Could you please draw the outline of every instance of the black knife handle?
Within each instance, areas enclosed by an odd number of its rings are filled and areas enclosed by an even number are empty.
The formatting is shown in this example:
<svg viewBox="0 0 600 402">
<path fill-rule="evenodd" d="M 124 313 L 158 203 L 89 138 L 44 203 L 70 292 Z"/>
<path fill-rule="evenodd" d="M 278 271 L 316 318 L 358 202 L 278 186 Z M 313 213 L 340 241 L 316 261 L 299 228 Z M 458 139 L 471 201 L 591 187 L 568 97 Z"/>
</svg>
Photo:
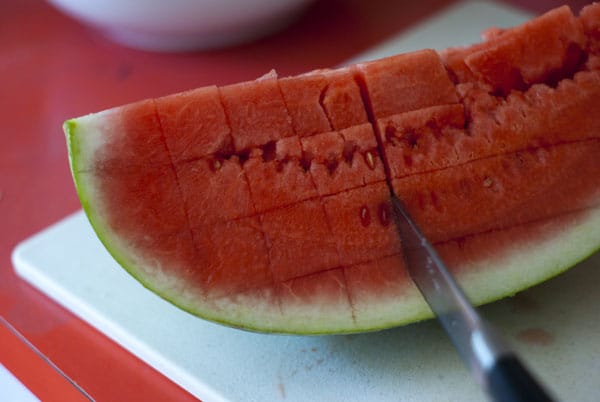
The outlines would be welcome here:
<svg viewBox="0 0 600 402">
<path fill-rule="evenodd" d="M 492 367 L 488 375 L 488 390 L 494 401 L 503 402 L 549 402 L 554 401 L 549 395 L 514 355 L 509 354 L 500 357 Z"/>
</svg>

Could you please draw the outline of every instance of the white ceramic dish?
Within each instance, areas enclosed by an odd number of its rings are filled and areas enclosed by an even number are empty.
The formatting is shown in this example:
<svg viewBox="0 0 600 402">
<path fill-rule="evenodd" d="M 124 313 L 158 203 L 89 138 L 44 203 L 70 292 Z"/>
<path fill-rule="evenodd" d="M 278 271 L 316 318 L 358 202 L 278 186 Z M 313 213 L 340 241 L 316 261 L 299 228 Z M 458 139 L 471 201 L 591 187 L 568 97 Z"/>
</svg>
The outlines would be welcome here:
<svg viewBox="0 0 600 402">
<path fill-rule="evenodd" d="M 287 25 L 305 6 L 315 0 L 125 0 L 50 0 L 48 1 L 67 14 L 101 31 L 119 43 L 136 48 L 157 51 L 183 51 L 213 48 L 232 45 L 252 40 L 276 31 Z"/>
</svg>

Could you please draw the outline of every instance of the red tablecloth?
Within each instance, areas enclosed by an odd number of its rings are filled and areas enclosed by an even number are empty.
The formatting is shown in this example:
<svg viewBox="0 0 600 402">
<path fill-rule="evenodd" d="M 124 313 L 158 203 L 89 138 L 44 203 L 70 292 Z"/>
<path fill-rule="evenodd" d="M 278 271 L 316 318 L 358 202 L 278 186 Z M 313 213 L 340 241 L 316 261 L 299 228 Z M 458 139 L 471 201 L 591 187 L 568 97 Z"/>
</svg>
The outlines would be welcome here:
<svg viewBox="0 0 600 402">
<path fill-rule="evenodd" d="M 316 68 L 332 66 L 427 17 L 453 1 L 447 0 L 421 0 L 417 2 L 403 2 L 392 0 L 321 0 L 316 3 L 292 25 L 276 35 L 251 44 L 222 50 L 182 54 L 157 54 L 126 49 L 109 42 L 101 35 L 64 16 L 42 1 L 21 0 L 0 2 L 0 120 L 3 124 L 0 146 L 0 315 L 65 373 L 98 401 L 138 401 L 195 400 L 190 395 L 123 349 L 22 281 L 15 275 L 10 259 L 11 251 L 18 242 L 80 208 L 68 167 L 66 148 L 61 126 L 64 119 L 144 98 L 157 96 L 208 84 L 225 84 L 257 77 L 274 68 L 283 76 Z M 0 325 L 0 361 L 43 401 L 84 399 L 74 387 L 4 325 Z M 558 5 L 559 1 L 514 1 L 510 2 L 538 13 Z M 570 2 L 574 10 L 579 10 L 586 1 Z"/>
</svg>

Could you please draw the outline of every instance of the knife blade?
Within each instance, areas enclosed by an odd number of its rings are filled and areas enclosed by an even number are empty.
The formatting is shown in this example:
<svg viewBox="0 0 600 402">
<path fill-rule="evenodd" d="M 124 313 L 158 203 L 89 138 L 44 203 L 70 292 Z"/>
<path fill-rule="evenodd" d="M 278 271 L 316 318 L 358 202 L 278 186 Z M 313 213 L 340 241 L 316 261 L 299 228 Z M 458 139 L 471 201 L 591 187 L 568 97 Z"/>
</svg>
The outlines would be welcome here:
<svg viewBox="0 0 600 402">
<path fill-rule="evenodd" d="M 553 401 L 548 393 L 518 359 L 514 352 L 509 349 L 496 330 L 478 314 L 434 248 L 408 213 L 402 202 L 397 195 L 391 192 L 391 199 L 394 218 L 401 240 L 405 263 L 410 276 L 418 288 L 475 379 L 494 401 Z"/>
</svg>

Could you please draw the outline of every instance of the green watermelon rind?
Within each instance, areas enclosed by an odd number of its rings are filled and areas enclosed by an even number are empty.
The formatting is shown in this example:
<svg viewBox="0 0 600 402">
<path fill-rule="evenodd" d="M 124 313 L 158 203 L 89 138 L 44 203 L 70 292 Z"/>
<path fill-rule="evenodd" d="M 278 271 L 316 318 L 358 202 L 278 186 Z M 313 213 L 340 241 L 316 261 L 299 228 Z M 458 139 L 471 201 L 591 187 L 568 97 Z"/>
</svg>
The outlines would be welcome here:
<svg viewBox="0 0 600 402">
<path fill-rule="evenodd" d="M 109 253 L 122 268 L 144 287 L 179 308 L 193 315 L 210 321 L 251 331 L 259 331 L 264 332 L 264 328 L 258 323 L 254 325 L 240 321 L 222 319 L 217 312 L 203 311 L 192 306 L 196 303 L 183 301 L 181 295 L 176 292 L 171 292 L 156 285 L 156 281 L 150 280 L 143 275 L 143 270 L 135 264 L 130 257 L 130 253 L 122 249 L 116 240 L 119 236 L 112 233 L 98 213 L 93 201 L 99 199 L 89 193 L 93 192 L 93 184 L 83 178 L 85 169 L 79 168 L 86 166 L 85 155 L 92 159 L 93 152 L 83 149 L 86 144 L 82 144 L 86 137 L 86 130 L 81 128 L 86 124 L 81 124 L 82 120 L 94 119 L 107 112 L 101 112 L 94 115 L 90 115 L 75 119 L 71 119 L 64 122 L 63 127 L 67 142 L 69 163 L 78 196 L 86 216 L 98 238 Z"/>
<path fill-rule="evenodd" d="M 560 235 L 554 236 L 545 240 L 534 247 L 529 243 L 518 246 L 514 249 L 508 250 L 502 256 L 498 256 L 495 266 L 490 260 L 481 260 L 469 267 L 462 267 L 457 278 L 471 302 L 475 305 L 482 305 L 513 296 L 518 293 L 557 276 L 578 264 L 600 250 L 600 207 L 589 208 L 586 217 L 576 224 L 562 230 Z M 423 301 L 419 308 L 409 320 L 399 320 L 391 318 L 384 321 L 382 325 L 378 324 L 370 326 L 369 330 L 378 330 L 431 318 L 433 314 Z M 399 308 L 402 302 L 398 302 L 390 309 Z M 483 272 L 486 267 L 488 272 Z M 416 296 L 421 299 L 420 295 Z"/>
<path fill-rule="evenodd" d="M 167 292 L 154 285 L 141 274 L 142 270 L 128 257 L 128 253 L 122 250 L 114 241 L 117 235 L 111 235 L 111 231 L 105 224 L 95 209 L 92 201 L 97 198 L 90 194 L 92 187 L 83 177 L 81 166 L 86 166 L 83 156 L 87 153 L 82 151 L 83 145 L 81 142 L 84 138 L 84 130 L 78 130 L 78 119 L 67 120 L 63 125 L 63 130 L 67 139 L 69 163 L 78 196 L 89 222 L 100 241 L 109 253 L 122 268 L 143 286 L 167 301 L 189 313 L 197 315 L 192 309 L 188 308 L 179 301 L 176 295 L 171 295 Z M 205 317 L 207 319 L 218 322 L 218 318 Z M 82 117 L 85 119 L 92 115 Z"/>
<path fill-rule="evenodd" d="M 87 123 L 103 118 L 96 114 L 81 118 L 69 120 L 64 123 L 64 130 L 67 138 L 69 161 L 75 184 L 82 206 L 97 236 L 111 255 L 128 273 L 145 287 L 170 303 L 191 314 L 210 321 L 251 331 L 312 335 L 374 331 L 407 324 L 431 318 L 432 313 L 414 286 L 410 286 L 402 297 L 380 300 L 375 295 L 368 314 L 356 316 L 356 321 L 340 318 L 344 315 L 333 306 L 328 314 L 315 314 L 308 306 L 297 315 L 272 315 L 267 305 L 263 312 L 253 301 L 240 299 L 235 304 L 225 299 L 210 303 L 195 290 L 184 289 L 186 284 L 176 278 L 158 278 L 153 274 L 146 274 L 143 265 L 135 262 L 136 258 L 119 237 L 108 228 L 99 208 L 99 199 L 94 193 L 94 180 L 86 178 L 86 168 L 92 161 L 94 136 L 103 134 L 86 128 Z M 515 244 L 515 248 L 489 259 L 461 269 L 458 279 L 473 303 L 479 305 L 508 297 L 558 275 L 593 254 L 600 249 L 600 206 L 588 210 L 585 217 L 559 231 L 555 235 L 536 244 Z"/>
</svg>

